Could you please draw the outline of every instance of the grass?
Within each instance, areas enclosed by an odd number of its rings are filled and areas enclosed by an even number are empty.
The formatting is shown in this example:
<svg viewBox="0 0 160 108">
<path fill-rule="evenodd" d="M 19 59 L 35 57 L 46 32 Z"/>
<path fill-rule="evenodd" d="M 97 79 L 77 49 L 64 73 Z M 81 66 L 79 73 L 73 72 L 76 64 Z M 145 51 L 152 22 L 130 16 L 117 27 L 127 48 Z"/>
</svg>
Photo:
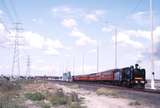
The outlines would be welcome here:
<svg viewBox="0 0 160 108">
<path fill-rule="evenodd" d="M 62 105 L 66 105 L 67 104 L 67 100 L 65 96 L 53 96 L 50 101 L 51 102 L 53 106 Z"/>
<path fill-rule="evenodd" d="M 132 106 L 137 106 L 141 105 L 141 103 L 137 101 L 132 101 L 134 102 L 130 102 L 129 105 Z"/>
<path fill-rule="evenodd" d="M 69 106 L 69 108 L 82 108 L 80 104 L 77 102 L 72 102 Z"/>
<path fill-rule="evenodd" d="M 47 104 L 45 104 L 41 106 L 43 107 L 41 108 L 50 108 L 51 106 Z"/>
<path fill-rule="evenodd" d="M 68 96 L 64 95 L 64 93 L 62 89 L 58 89 L 56 93 L 49 96 L 48 98 L 53 106 L 62 105 L 68 104 L 67 103 L 67 97 Z"/>
<path fill-rule="evenodd" d="M 6 92 L 16 90 L 20 90 L 21 88 L 20 84 L 17 82 L 13 82 L 5 80 L 1 80 L 0 83 L 0 91 L 2 92 Z"/>
<path fill-rule="evenodd" d="M 115 97 L 118 98 L 119 97 L 118 92 L 112 89 L 104 88 L 100 88 L 96 90 L 96 94 L 98 95 L 102 95 Z"/>
<path fill-rule="evenodd" d="M 62 89 L 58 89 L 60 90 L 56 90 L 58 91 L 53 95 L 50 97 L 50 101 L 53 106 L 64 105 L 68 107 L 66 108 L 82 108 L 81 104 L 81 100 L 79 99 L 77 94 L 74 92 L 66 94 L 68 95 L 64 94 L 64 93 Z"/>
<path fill-rule="evenodd" d="M 23 91 L 23 86 L 32 83 L 46 83 L 42 81 L 36 82 L 32 80 L 26 81 L 21 80 L 14 81 L 0 80 L 0 108 L 27 108 L 24 106 L 22 106 L 26 100 L 27 99 L 31 100 L 32 101 L 36 101 L 32 103 L 39 106 L 42 108 L 50 108 L 53 106 L 55 107 L 60 106 L 64 106 L 68 108 L 82 108 L 81 103 L 82 98 L 81 100 L 75 92 L 71 93 L 65 94 L 63 90 L 64 89 L 57 89 L 57 91 L 55 92 L 49 92 L 48 90 L 39 92 L 35 92 Z M 73 88 L 77 88 L 79 87 L 78 85 L 74 85 Z"/>
<path fill-rule="evenodd" d="M 0 108 L 26 108 L 23 106 L 19 105 L 19 103 L 15 101 L 13 101 L 10 99 L 5 97 L 1 97 L 0 102 Z"/>
<path fill-rule="evenodd" d="M 24 106 L 20 105 L 18 101 L 17 102 L 16 98 L 19 97 L 18 91 L 21 90 L 21 86 L 19 82 L 15 81 L 11 81 L 3 79 L 1 79 L 0 82 L 0 108 L 25 108 Z"/>
<path fill-rule="evenodd" d="M 78 84 L 75 84 L 68 86 L 72 89 L 78 89 L 79 87 L 79 85 Z"/>
<path fill-rule="evenodd" d="M 43 96 L 40 92 L 37 92 L 33 93 L 26 93 L 25 96 L 26 98 L 31 100 L 34 101 L 39 101 L 44 99 L 45 98 L 44 95 Z"/>
<path fill-rule="evenodd" d="M 38 104 L 42 107 L 40 108 L 51 108 L 51 105 L 46 103 L 43 101 L 42 100 L 40 104 Z"/>
</svg>

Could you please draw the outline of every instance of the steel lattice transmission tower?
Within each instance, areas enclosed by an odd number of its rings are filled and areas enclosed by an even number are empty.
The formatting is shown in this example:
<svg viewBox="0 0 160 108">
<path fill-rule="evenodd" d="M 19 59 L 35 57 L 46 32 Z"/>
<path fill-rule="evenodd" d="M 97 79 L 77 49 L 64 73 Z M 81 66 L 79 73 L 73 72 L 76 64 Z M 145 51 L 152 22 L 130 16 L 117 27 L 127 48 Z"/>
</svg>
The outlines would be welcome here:
<svg viewBox="0 0 160 108">
<path fill-rule="evenodd" d="M 30 67 L 30 56 L 28 54 L 27 59 L 27 65 L 26 76 L 29 77 L 30 75 L 31 70 Z"/>
<path fill-rule="evenodd" d="M 18 74 L 17 72 L 18 76 L 20 76 L 20 59 L 19 55 L 20 53 L 19 49 L 20 43 L 20 38 L 23 38 L 19 35 L 21 30 L 22 30 L 21 25 L 21 23 L 15 23 L 15 28 L 13 29 L 15 29 L 14 44 L 13 57 L 12 68 L 11 72 L 11 76 L 14 76 L 17 69 Z"/>
</svg>

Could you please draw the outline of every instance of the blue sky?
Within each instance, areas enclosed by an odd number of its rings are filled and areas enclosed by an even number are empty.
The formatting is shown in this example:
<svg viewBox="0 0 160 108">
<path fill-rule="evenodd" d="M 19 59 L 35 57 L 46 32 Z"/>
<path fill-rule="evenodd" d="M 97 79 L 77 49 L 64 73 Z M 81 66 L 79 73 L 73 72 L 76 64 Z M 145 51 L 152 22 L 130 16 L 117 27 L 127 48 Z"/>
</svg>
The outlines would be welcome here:
<svg viewBox="0 0 160 108">
<path fill-rule="evenodd" d="M 23 44 L 20 48 L 20 54 L 21 74 L 26 75 L 27 56 L 30 55 L 31 61 L 31 75 L 60 75 L 67 70 L 73 70 L 73 60 L 75 63 L 75 70 L 74 74 L 84 74 L 96 72 L 96 50 L 98 42 L 99 44 L 99 71 L 114 68 L 114 31 L 117 27 L 118 55 L 118 67 L 123 67 L 132 65 L 138 62 L 141 66 L 145 68 L 147 72 L 147 78 L 150 78 L 151 74 L 150 63 L 150 49 L 151 41 L 150 43 L 149 0 L 99 0 L 101 1 L 93 0 L 24 0 L 12 0 L 12 3 L 8 0 L 0 0 L 0 20 L 1 18 L 0 27 L 0 49 L 1 53 L 0 70 L 1 74 L 10 74 L 11 70 L 13 54 L 13 37 L 15 33 L 13 29 L 14 27 L 13 22 L 17 21 L 22 23 L 23 29 L 19 34 L 23 37 L 19 42 Z M 160 78 L 160 59 L 159 55 L 160 31 L 160 15 L 159 8 L 160 0 L 153 0 L 154 27 L 155 51 L 155 72 L 156 78 Z M 82 72 L 82 59 L 84 55 L 84 65 L 85 73 Z M 11 33 L 12 34 L 7 33 L 2 22 L 7 26 Z M 16 69 L 14 75 L 18 74 Z"/>
</svg>

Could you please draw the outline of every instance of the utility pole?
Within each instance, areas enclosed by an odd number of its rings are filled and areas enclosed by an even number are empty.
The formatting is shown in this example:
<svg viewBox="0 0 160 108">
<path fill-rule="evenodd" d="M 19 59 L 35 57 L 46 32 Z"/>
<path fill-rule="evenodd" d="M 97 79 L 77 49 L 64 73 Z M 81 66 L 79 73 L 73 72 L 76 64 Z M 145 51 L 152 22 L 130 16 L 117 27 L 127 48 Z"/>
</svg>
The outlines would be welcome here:
<svg viewBox="0 0 160 108">
<path fill-rule="evenodd" d="M 97 74 L 99 71 L 99 41 L 97 44 Z"/>
<path fill-rule="evenodd" d="M 18 76 L 20 76 L 20 66 L 19 53 L 20 53 L 19 50 L 19 44 L 20 46 L 19 40 L 21 37 L 19 35 L 20 30 L 22 30 L 20 27 L 21 23 L 15 23 L 15 29 L 14 27 L 15 31 L 14 44 L 13 58 L 12 66 L 11 75 L 11 76 L 15 75 L 15 70 L 17 69 L 18 74 L 17 72 Z"/>
<path fill-rule="evenodd" d="M 30 64 L 30 56 L 28 54 L 27 59 L 27 68 L 26 73 L 26 77 L 30 77 L 30 71 L 31 73 Z"/>
<path fill-rule="evenodd" d="M 115 28 L 115 69 L 117 69 L 117 28 Z"/>
<path fill-rule="evenodd" d="M 84 74 L 84 63 L 85 55 L 83 53 L 82 60 L 82 74 Z"/>
<path fill-rule="evenodd" d="M 154 71 L 154 44 L 153 31 L 153 4 L 152 0 L 150 0 L 150 17 L 151 23 L 150 21 L 151 25 L 150 23 L 151 31 L 151 68 L 152 74 L 151 85 L 151 89 L 155 89 L 154 75 L 155 74 Z"/>
<path fill-rule="evenodd" d="M 73 70 L 72 75 L 73 76 L 74 76 L 75 70 L 75 56 L 73 56 L 73 67 L 72 67 L 73 69 L 72 72 Z"/>
</svg>

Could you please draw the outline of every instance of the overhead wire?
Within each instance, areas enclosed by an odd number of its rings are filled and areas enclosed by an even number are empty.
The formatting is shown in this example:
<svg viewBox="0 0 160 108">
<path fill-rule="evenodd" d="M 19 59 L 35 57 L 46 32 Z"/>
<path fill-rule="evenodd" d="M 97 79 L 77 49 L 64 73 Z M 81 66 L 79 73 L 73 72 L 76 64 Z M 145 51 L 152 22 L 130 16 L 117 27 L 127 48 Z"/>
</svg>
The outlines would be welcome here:
<svg viewBox="0 0 160 108">
<path fill-rule="evenodd" d="M 20 18 L 16 10 L 15 5 L 12 0 L 10 0 L 10 4 L 12 9 L 13 9 L 14 14 L 17 21 L 20 21 Z"/>
<path fill-rule="evenodd" d="M 129 13 L 130 14 L 131 12 L 131 14 L 135 12 L 140 5 L 142 4 L 143 0 L 139 0 L 136 5 Z"/>
<path fill-rule="evenodd" d="M 8 18 L 12 24 L 14 22 L 14 18 L 10 11 L 10 10 L 7 5 L 5 0 L 1 0 L 2 6 L 3 6 Z"/>
<path fill-rule="evenodd" d="M 141 5 L 142 4 L 144 0 L 139 0 L 135 6 L 135 7 L 130 10 L 127 15 L 129 18 L 129 16 L 134 14 Z M 128 19 L 126 20 L 127 24 L 130 24 L 131 20 L 130 22 L 130 19 Z"/>
</svg>

